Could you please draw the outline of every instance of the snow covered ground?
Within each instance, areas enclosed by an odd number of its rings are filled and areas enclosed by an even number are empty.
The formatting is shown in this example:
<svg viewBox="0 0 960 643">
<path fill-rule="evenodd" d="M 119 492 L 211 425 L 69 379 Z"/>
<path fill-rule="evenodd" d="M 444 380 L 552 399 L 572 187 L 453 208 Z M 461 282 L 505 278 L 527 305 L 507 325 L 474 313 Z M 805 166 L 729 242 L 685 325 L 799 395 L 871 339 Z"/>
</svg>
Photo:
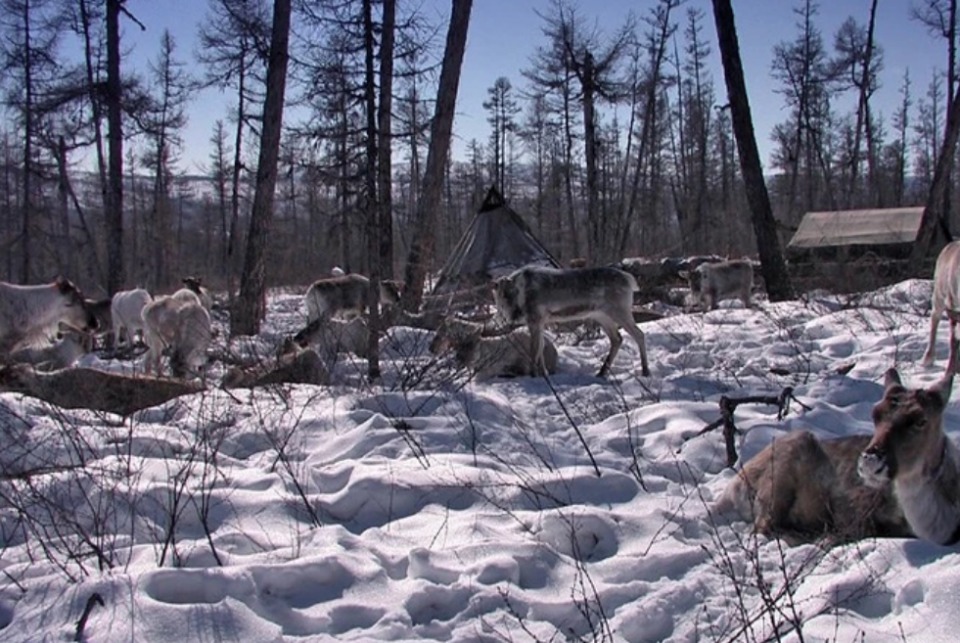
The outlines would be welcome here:
<svg viewBox="0 0 960 643">
<path fill-rule="evenodd" d="M 954 641 L 960 628 L 960 564 L 955 550 L 913 540 L 869 540 L 825 551 L 812 545 L 794 547 L 753 535 L 746 523 L 719 524 L 707 509 L 731 478 L 720 431 L 694 436 L 718 417 L 718 397 L 774 394 L 791 385 L 799 401 L 782 422 L 770 406 L 741 405 L 736 412 L 741 460 L 753 456 L 774 437 L 804 426 L 825 437 L 871 432 L 870 408 L 881 396 L 884 369 L 897 365 L 909 386 L 929 385 L 941 376 L 946 352 L 946 324 L 941 325 L 939 361 L 928 370 L 918 365 L 925 343 L 930 283 L 917 279 L 859 297 L 808 296 L 801 301 L 683 314 L 644 324 L 653 377 L 640 379 L 637 346 L 627 337 L 608 380 L 593 377 L 608 348 L 606 339 L 559 334 L 560 372 L 549 380 L 529 378 L 475 382 L 427 352 L 430 332 L 396 327 L 383 344 L 383 383 L 364 384 L 362 361 L 344 357 L 336 366 L 333 385 L 224 390 L 211 389 L 123 419 L 108 414 L 64 410 L 15 394 L 0 395 L 4 447 L 0 455 L 0 641 L 73 640 L 84 607 L 96 597 L 83 631 L 88 641 L 320 641 L 361 640 L 526 641 L 536 640 L 697 641 L 767 641 L 778 628 L 787 641 Z M 271 299 L 266 329 L 256 341 L 234 349 L 267 353 L 304 318 L 299 295 L 276 293 Z M 953 401 L 945 414 L 949 434 L 960 426 L 960 403 Z M 120 370 L 124 364 L 93 361 L 94 365 Z"/>
</svg>

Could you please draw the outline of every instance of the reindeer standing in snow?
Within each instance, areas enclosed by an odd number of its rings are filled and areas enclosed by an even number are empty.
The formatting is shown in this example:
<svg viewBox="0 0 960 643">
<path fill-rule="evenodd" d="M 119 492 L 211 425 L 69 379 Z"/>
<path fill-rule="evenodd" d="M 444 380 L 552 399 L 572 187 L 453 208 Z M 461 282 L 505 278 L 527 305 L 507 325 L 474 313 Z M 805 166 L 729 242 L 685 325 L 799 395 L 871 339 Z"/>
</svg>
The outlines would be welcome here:
<svg viewBox="0 0 960 643">
<path fill-rule="evenodd" d="M 644 336 L 632 317 L 633 293 L 638 290 L 636 279 L 627 272 L 611 267 L 598 267 L 561 270 L 527 266 L 497 280 L 494 287 L 494 298 L 502 318 L 509 324 L 526 322 L 531 337 L 532 373 L 545 373 L 547 369 L 543 359 L 544 343 L 543 330 L 547 323 L 568 321 L 591 320 L 598 322 L 610 341 L 610 350 L 598 373 L 599 378 L 606 375 L 623 341 L 618 329 L 624 328 L 637 343 L 640 353 L 643 376 L 650 376 Z"/>
</svg>

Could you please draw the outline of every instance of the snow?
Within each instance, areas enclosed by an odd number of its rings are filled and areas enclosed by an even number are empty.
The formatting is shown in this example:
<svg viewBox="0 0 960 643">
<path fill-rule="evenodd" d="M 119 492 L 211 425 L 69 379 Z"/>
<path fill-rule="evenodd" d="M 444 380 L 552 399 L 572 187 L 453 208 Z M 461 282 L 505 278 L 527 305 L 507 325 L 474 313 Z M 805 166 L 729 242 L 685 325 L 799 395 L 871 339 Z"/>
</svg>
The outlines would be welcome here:
<svg viewBox="0 0 960 643">
<path fill-rule="evenodd" d="M 954 641 L 960 628 L 960 565 L 955 550 L 915 540 L 868 540 L 827 550 L 757 537 L 745 522 L 716 520 L 708 508 L 731 478 L 720 431 L 696 435 L 719 416 L 719 396 L 776 395 L 790 385 L 799 401 L 782 421 L 771 406 L 743 404 L 736 411 L 741 461 L 750 458 L 777 436 L 803 426 L 824 437 L 871 432 L 870 408 L 881 396 L 883 371 L 896 365 L 910 386 L 932 385 L 943 372 L 948 330 L 941 324 L 937 365 L 920 367 L 928 321 L 930 281 L 912 280 L 854 298 L 812 294 L 801 300 L 743 308 L 732 301 L 709 313 L 670 312 L 662 321 L 643 323 L 653 374 L 641 379 L 637 346 L 627 337 L 608 380 L 593 376 L 608 348 L 605 337 L 556 334 L 561 370 L 555 377 L 475 381 L 427 352 L 430 332 L 396 327 L 383 340 L 381 383 L 365 382 L 363 361 L 340 355 L 330 387 L 300 385 L 224 391 L 215 387 L 223 367 L 214 367 L 208 390 L 123 418 L 101 413 L 63 410 L 19 394 L 0 394 L 0 419 L 5 447 L 0 456 L 0 641 L 72 640 L 89 598 L 99 595 L 83 630 L 88 641 L 328 641 L 359 640 L 518 641 L 572 639 L 630 641 L 746 641 L 774 638 L 837 641 Z M 263 334 L 230 347 L 233 352 L 266 355 L 305 318 L 298 294 L 273 293 Z M 138 364 L 90 357 L 84 365 L 129 372 Z M 946 430 L 956 439 L 960 403 L 953 401 L 946 412 Z"/>
</svg>

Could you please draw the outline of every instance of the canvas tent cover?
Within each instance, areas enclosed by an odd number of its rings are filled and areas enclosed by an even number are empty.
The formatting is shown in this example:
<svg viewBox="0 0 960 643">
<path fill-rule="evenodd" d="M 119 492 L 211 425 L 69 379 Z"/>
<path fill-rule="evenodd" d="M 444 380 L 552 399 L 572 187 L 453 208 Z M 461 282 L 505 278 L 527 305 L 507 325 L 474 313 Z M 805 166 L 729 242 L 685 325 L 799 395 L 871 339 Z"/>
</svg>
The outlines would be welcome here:
<svg viewBox="0 0 960 643">
<path fill-rule="evenodd" d="M 795 234 L 788 244 L 788 248 L 819 248 L 836 246 L 897 244 L 914 242 L 917 236 L 923 211 L 922 207 L 810 212 L 804 216 Z"/>
<path fill-rule="evenodd" d="M 485 284 L 528 264 L 559 268 L 559 264 L 549 251 L 542 245 L 519 215 L 506 205 L 502 197 L 495 189 L 491 188 L 477 214 L 459 241 L 441 271 L 432 293 L 434 295 L 444 294 Z"/>
</svg>

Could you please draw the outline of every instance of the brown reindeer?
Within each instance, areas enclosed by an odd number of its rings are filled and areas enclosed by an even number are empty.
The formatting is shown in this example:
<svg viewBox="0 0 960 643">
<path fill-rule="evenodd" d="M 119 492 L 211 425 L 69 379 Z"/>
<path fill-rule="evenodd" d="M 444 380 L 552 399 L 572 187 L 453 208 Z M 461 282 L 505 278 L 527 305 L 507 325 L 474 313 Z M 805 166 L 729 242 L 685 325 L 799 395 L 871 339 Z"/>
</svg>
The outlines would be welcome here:
<svg viewBox="0 0 960 643">
<path fill-rule="evenodd" d="M 744 519 L 753 521 L 756 531 L 768 536 L 782 538 L 790 544 L 810 542 L 823 538 L 832 544 L 870 537 L 895 537 L 910 536 L 911 532 L 889 484 L 875 488 L 864 484 L 857 472 L 858 457 L 872 440 L 868 434 L 821 440 L 808 431 L 798 431 L 775 440 L 747 463 L 727 487 L 713 510 L 718 514 L 737 513 Z"/>
<path fill-rule="evenodd" d="M 896 370 L 892 368 L 886 372 L 884 398 L 872 408 L 875 433 L 858 460 L 859 474 L 867 485 L 876 488 L 892 488 L 912 531 L 919 537 L 943 545 L 953 545 L 960 541 L 960 450 L 943 431 L 943 413 L 951 393 L 953 378 L 951 371 L 929 389 L 909 389 L 904 387 Z"/>
</svg>

